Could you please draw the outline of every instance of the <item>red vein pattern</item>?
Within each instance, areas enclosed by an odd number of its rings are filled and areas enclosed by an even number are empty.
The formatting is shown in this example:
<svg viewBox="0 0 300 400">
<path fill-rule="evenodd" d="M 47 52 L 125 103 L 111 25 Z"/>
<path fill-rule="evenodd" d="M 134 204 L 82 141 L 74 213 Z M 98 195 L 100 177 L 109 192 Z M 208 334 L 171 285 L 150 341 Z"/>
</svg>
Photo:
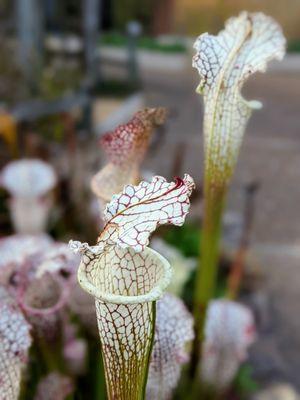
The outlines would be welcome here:
<svg viewBox="0 0 300 400">
<path fill-rule="evenodd" d="M 145 384 L 147 367 L 152 340 L 153 312 L 153 305 L 151 302 L 140 304 L 104 304 L 96 300 L 96 306 L 103 356 L 105 367 L 106 380 L 109 399 L 129 400 L 138 400 L 142 398 L 141 394 Z"/>
<path fill-rule="evenodd" d="M 146 108 L 144 110 L 137 112 L 131 120 L 126 124 L 120 125 L 115 131 L 105 134 L 100 141 L 101 145 L 105 151 L 109 159 L 109 161 L 117 165 L 121 165 L 135 160 L 135 162 L 142 161 L 143 158 L 148 146 L 152 131 L 155 126 L 163 124 L 166 118 L 166 110 L 163 108 Z"/>
<path fill-rule="evenodd" d="M 110 200 L 113 194 L 120 192 L 125 184 L 134 184 L 138 183 L 140 176 L 139 168 L 142 161 L 148 148 L 151 136 L 155 127 L 164 123 L 166 116 L 166 110 L 163 108 L 148 108 L 138 112 L 127 124 L 121 125 L 114 131 L 104 135 L 100 141 L 101 146 L 105 151 L 108 157 L 108 164 L 94 176 L 91 183 L 91 187 L 93 191 L 99 199 L 106 203 Z"/>
<path fill-rule="evenodd" d="M 114 196 L 105 209 L 104 216 L 107 224 L 98 242 L 112 240 L 119 246 L 125 248 L 129 246 L 134 248 L 137 252 L 145 248 L 149 242 L 149 235 L 160 225 L 167 224 L 182 225 L 188 212 L 190 205 L 189 197 L 194 187 L 194 183 L 192 178 L 186 174 L 183 179 L 177 178 L 175 182 L 168 183 L 163 177 L 155 176 L 150 183 L 146 182 L 142 182 L 137 186 L 129 185 L 125 186 L 122 193 Z"/>
<path fill-rule="evenodd" d="M 165 294 L 163 298 L 157 302 L 157 308 L 155 332 L 154 343 L 149 370 L 147 386 L 147 400 L 155 400 L 159 399 L 166 400 L 170 399 L 173 391 L 177 385 L 179 380 L 182 365 L 190 359 L 185 346 L 194 338 L 193 325 L 193 318 L 180 299 L 170 294 Z"/>
<path fill-rule="evenodd" d="M 201 374 L 204 381 L 220 389 L 228 387 L 234 378 L 241 364 L 247 357 L 247 353 L 248 347 L 255 341 L 255 327 L 254 318 L 251 310 L 241 304 L 226 300 L 214 300 L 209 306 L 206 327 L 206 337 L 204 345 L 204 352 L 202 362 Z"/>
<path fill-rule="evenodd" d="M 15 400 L 19 397 L 21 378 L 22 372 L 26 364 L 28 355 L 28 351 L 31 344 L 30 327 L 14 300 L 12 299 L 4 288 L 0 285 L 0 400 Z"/>
</svg>

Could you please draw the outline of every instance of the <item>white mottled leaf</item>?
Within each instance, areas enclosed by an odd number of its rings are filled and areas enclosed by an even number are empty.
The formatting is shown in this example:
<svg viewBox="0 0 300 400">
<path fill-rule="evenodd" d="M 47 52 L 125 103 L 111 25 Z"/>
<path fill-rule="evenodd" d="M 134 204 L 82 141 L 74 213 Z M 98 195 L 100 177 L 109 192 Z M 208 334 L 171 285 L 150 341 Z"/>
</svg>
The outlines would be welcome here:
<svg viewBox="0 0 300 400">
<path fill-rule="evenodd" d="M 2 286 L 0 286 L 0 399 L 11 400 L 16 400 L 19 396 L 22 372 L 27 362 L 29 348 L 31 344 L 30 327 L 19 308 L 14 300 Z"/>
<path fill-rule="evenodd" d="M 196 53 L 193 59 L 193 66 L 198 70 L 200 77 L 199 92 L 203 93 L 205 106 L 204 123 L 205 147 L 207 168 L 214 173 L 216 181 L 230 178 L 238 153 L 243 134 L 252 109 L 260 107 L 260 103 L 243 99 L 240 93 L 240 88 L 248 76 L 258 71 L 265 71 L 268 61 L 275 59 L 282 60 L 285 50 L 285 40 L 280 27 L 273 19 L 261 13 L 252 13 L 243 12 L 237 17 L 229 19 L 226 24 L 225 29 L 216 36 L 210 35 L 206 33 L 199 36 L 194 45 Z"/>
<path fill-rule="evenodd" d="M 47 272 L 53 275 L 65 274 L 65 275 L 70 277 L 75 275 L 80 262 L 80 258 L 73 253 L 67 244 L 60 242 L 56 242 L 46 251 L 40 253 L 39 257 L 36 261 L 37 266 L 35 273 L 36 277 L 41 277 Z"/>
<path fill-rule="evenodd" d="M 53 244 L 52 239 L 46 235 L 22 235 L 18 234 L 0 238 L 0 284 L 5 286 L 9 285 L 10 280 L 16 272 L 17 273 L 27 258 L 37 254 L 47 252 Z"/>
<path fill-rule="evenodd" d="M 185 306 L 182 300 L 170 294 L 165 294 L 163 298 L 157 302 L 156 319 L 154 342 L 149 369 L 147 388 L 147 400 L 167 400 L 171 399 L 172 393 L 179 381 L 182 365 L 188 361 L 189 355 L 186 348 L 188 343 L 193 340 L 194 336 L 193 327 L 193 318 Z"/>
<path fill-rule="evenodd" d="M 209 305 L 205 331 L 205 338 L 201 370 L 202 379 L 206 382 L 220 389 L 228 387 L 234 378 L 241 364 L 247 357 L 247 353 L 248 347 L 255 341 L 255 325 L 253 315 L 250 309 L 238 303 L 227 300 L 214 300 Z"/>
<path fill-rule="evenodd" d="M 149 242 L 149 235 L 160 225 L 167 224 L 182 225 L 189 210 L 190 204 L 189 197 L 194 187 L 193 179 L 189 175 L 185 175 L 183 179 L 177 178 L 175 182 L 168 183 L 163 177 L 158 176 L 154 177 L 150 183 L 146 182 L 142 182 L 137 186 L 127 185 L 121 194 L 115 195 L 105 209 L 104 215 L 107 222 L 104 232 L 100 235 L 99 242 L 107 240 L 112 241 L 121 247 L 125 248 L 130 246 L 137 251 L 142 251 Z"/>
<path fill-rule="evenodd" d="M 4 237 L 0 238 L 0 268 L 4 267 L 8 264 L 21 264 L 25 258 L 31 255 L 36 253 L 45 251 L 52 246 L 53 242 L 49 235 L 40 235 L 36 236 L 32 235 L 23 235 L 17 234 Z"/>
<path fill-rule="evenodd" d="M 65 400 L 74 390 L 74 384 L 71 378 L 67 376 L 61 374 L 57 372 L 52 372 L 42 378 L 37 387 L 36 393 L 34 399 L 35 400 Z"/>
</svg>

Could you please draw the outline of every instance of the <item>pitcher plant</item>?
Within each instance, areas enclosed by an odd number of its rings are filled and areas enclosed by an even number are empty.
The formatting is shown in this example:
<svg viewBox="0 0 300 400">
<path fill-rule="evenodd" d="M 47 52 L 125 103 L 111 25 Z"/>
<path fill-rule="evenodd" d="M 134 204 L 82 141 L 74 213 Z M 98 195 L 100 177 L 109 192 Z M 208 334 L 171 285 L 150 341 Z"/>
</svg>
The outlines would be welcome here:
<svg viewBox="0 0 300 400">
<path fill-rule="evenodd" d="M 106 225 L 100 235 L 96 246 L 90 246 L 86 243 L 70 242 L 71 249 L 82 254 L 82 259 L 78 272 L 78 279 L 81 287 L 95 297 L 96 311 L 106 378 L 107 393 L 109 400 L 140 400 L 145 398 L 145 393 L 149 362 L 152 348 L 155 328 L 156 301 L 162 296 L 172 277 L 172 268 L 167 260 L 148 246 L 150 234 L 160 225 L 170 223 L 182 226 L 190 206 L 189 197 L 195 184 L 189 175 L 185 175 L 183 179 L 178 178 L 175 182 L 168 183 L 163 177 L 155 176 L 150 183 L 142 181 L 138 186 L 127 185 L 120 194 L 113 196 L 104 213 Z"/>
</svg>

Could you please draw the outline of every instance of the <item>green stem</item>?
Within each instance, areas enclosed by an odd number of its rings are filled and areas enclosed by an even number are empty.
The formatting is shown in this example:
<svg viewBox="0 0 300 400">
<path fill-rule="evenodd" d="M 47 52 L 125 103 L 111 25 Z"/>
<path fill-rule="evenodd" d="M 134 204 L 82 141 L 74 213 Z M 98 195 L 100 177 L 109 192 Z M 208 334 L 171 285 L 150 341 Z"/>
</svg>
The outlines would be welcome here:
<svg viewBox="0 0 300 400">
<path fill-rule="evenodd" d="M 202 236 L 201 247 L 201 268 L 198 268 L 196 280 L 195 305 L 195 312 L 197 312 L 198 308 L 206 304 L 212 297 L 214 293 L 216 281 L 217 270 L 219 259 L 219 248 L 224 198 L 224 190 L 218 190 L 218 188 L 208 187 L 206 191 L 205 200 L 204 216 Z"/>
<path fill-rule="evenodd" d="M 143 388 L 143 392 L 142 399 L 140 400 L 145 400 L 146 398 L 146 389 L 148 377 L 149 369 L 154 342 L 155 331 L 156 319 L 156 302 L 153 302 L 152 305 L 152 314 L 151 333 L 151 344 L 150 344 L 147 358 L 145 375 L 144 379 Z"/>
<path fill-rule="evenodd" d="M 106 399 L 106 390 L 105 375 L 103 362 L 102 349 L 99 355 L 99 353 L 97 354 L 96 352 L 95 379 L 94 385 L 95 384 L 94 388 L 95 394 L 95 399 Z"/>
<path fill-rule="evenodd" d="M 60 338 L 59 338 L 54 342 L 49 343 L 42 338 L 37 338 L 37 344 L 48 372 L 51 371 L 57 371 L 64 372 L 65 369 L 64 362 L 62 355 L 62 346 Z"/>
<path fill-rule="evenodd" d="M 194 297 L 195 339 L 193 345 L 190 374 L 196 385 L 199 379 L 200 362 L 205 332 L 205 323 L 208 304 L 214 296 L 215 292 L 219 260 L 219 252 L 221 231 L 222 217 L 226 192 L 226 185 L 220 184 L 216 184 L 211 177 L 213 174 L 206 173 L 205 177 L 204 200 L 204 214 L 201 244 L 201 266 L 200 263 L 196 273 L 196 277 Z"/>
</svg>

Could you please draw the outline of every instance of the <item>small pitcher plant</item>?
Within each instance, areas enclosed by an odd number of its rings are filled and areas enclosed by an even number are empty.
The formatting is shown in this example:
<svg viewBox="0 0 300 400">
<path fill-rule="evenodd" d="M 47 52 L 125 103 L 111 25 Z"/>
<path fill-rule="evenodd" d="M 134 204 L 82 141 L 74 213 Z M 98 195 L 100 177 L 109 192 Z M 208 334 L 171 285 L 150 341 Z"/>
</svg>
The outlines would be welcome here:
<svg viewBox="0 0 300 400">
<path fill-rule="evenodd" d="M 137 112 L 129 122 L 118 127 L 112 132 L 107 133 L 101 138 L 100 143 L 108 158 L 108 163 L 92 178 L 91 185 L 91 189 L 97 197 L 100 203 L 100 209 L 104 210 L 105 206 L 111 199 L 114 194 L 120 192 L 126 184 L 131 184 L 135 185 L 139 183 L 141 178 L 140 166 L 146 153 L 155 127 L 163 124 L 166 118 L 166 110 L 163 108 L 147 108 Z"/>
<path fill-rule="evenodd" d="M 253 109 L 261 108 L 261 104 L 256 101 L 246 101 L 241 95 L 240 90 L 243 84 L 250 75 L 258 71 L 262 72 L 266 70 L 267 62 L 273 59 L 279 60 L 283 58 L 285 50 L 285 40 L 280 27 L 273 19 L 261 13 L 252 13 L 243 12 L 239 16 L 228 20 L 223 30 L 216 37 L 206 33 L 199 36 L 194 45 L 196 53 L 193 59 L 193 65 L 199 72 L 200 82 L 196 91 L 204 97 L 204 151 L 205 155 L 204 178 L 204 212 L 203 229 L 201 245 L 201 266 L 198 270 L 196 279 L 194 312 L 196 328 L 196 337 L 193 355 L 194 373 L 198 363 L 198 359 L 201 352 L 200 344 L 204 339 L 205 316 L 209 300 L 214 296 L 218 262 L 222 215 L 228 186 L 233 174 L 247 122 Z"/>
<path fill-rule="evenodd" d="M 144 400 L 149 361 L 154 337 L 155 315 L 155 302 L 162 296 L 172 277 L 172 269 L 168 261 L 155 251 L 147 247 L 150 235 L 159 225 L 170 223 L 177 225 L 183 224 L 190 205 L 189 198 L 194 187 L 193 179 L 186 174 L 183 180 L 178 178 L 175 183 L 169 183 L 162 177 L 154 177 L 150 183 L 142 182 L 137 186 L 127 185 L 121 194 L 115 195 L 107 206 L 104 213 L 106 224 L 96 246 L 89 247 L 86 243 L 74 242 L 69 243 L 72 249 L 83 254 L 78 273 L 78 279 L 81 286 L 95 298 L 96 310 L 104 364 L 108 396 L 110 400 L 117 399 Z"/>
<path fill-rule="evenodd" d="M 216 391 L 221 392 L 227 389 L 234 379 L 241 364 L 247 357 L 247 351 L 249 346 L 254 342 L 256 334 L 254 319 L 252 312 L 245 306 L 235 302 L 227 300 L 214 300 L 209 304 L 205 329 L 205 338 L 201 368 L 201 378 L 205 383 Z"/>
<path fill-rule="evenodd" d="M 1 174 L 0 181 L 1 185 L 10 193 L 11 197 L 9 203 L 11 217 L 15 231 L 22 234 L 40 234 L 45 232 L 48 219 L 52 204 L 52 199 L 49 193 L 55 186 L 57 179 L 55 172 L 51 165 L 37 159 L 25 159 L 11 162 L 4 168 Z"/>
</svg>

